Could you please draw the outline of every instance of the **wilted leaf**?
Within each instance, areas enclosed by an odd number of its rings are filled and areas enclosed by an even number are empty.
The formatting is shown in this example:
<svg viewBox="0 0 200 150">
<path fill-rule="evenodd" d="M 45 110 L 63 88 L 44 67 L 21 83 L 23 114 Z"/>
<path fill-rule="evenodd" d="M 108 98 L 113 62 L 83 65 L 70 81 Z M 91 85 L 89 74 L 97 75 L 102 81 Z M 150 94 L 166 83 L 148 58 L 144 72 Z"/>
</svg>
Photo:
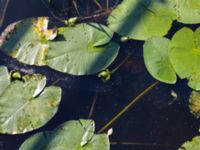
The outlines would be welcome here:
<svg viewBox="0 0 200 150">
<path fill-rule="evenodd" d="M 104 134 L 94 134 L 94 122 L 91 120 L 80 120 L 78 121 L 69 121 L 59 126 L 52 132 L 43 132 L 36 134 L 29 138 L 24 142 L 20 148 L 20 150 L 109 150 L 110 148 L 108 135 Z"/>
<path fill-rule="evenodd" d="M 0 48 L 7 54 L 15 58 L 24 63 L 32 65 L 45 65 L 45 61 L 44 60 L 45 54 L 48 48 L 48 40 L 52 40 L 56 37 L 57 33 L 58 32 L 54 29 L 50 30 L 47 29 L 48 25 L 48 18 L 44 17 L 41 17 L 37 18 L 33 18 L 27 19 L 20 21 L 17 23 L 13 24 L 6 29 L 5 30 L 6 32 L 3 32 L 1 36 L 5 40 L 1 41 Z M 12 27 L 12 30 L 9 29 Z M 6 37 L 5 38 L 5 33 L 6 33 Z"/>
<path fill-rule="evenodd" d="M 27 75 L 23 76 L 21 80 L 15 79 L 10 80 L 10 77 L 8 73 L 7 68 L 3 67 L 0 67 L 0 85 L 1 89 L 0 98 L 0 133 L 14 134 L 23 133 L 36 129 L 44 125 L 54 116 L 57 111 L 61 98 L 61 88 L 52 86 L 45 88 L 46 83 L 46 77 L 39 74 Z"/>
<path fill-rule="evenodd" d="M 200 116 L 200 92 L 196 91 L 193 91 L 190 96 L 189 103 L 190 112 L 196 117 L 199 118 Z"/>
</svg>

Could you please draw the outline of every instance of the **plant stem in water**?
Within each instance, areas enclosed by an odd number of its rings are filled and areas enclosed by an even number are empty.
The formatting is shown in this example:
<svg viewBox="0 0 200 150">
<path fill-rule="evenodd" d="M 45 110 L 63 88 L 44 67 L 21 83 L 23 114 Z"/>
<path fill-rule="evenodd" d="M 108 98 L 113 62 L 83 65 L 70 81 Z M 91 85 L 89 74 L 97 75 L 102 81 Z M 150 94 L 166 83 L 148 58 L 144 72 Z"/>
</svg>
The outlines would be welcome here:
<svg viewBox="0 0 200 150">
<path fill-rule="evenodd" d="M 5 16 L 6 12 L 9 2 L 9 0 L 2 0 L 0 8 L 0 27 L 1 27 L 4 21 Z"/>
<path fill-rule="evenodd" d="M 109 127 L 120 117 L 129 110 L 132 106 L 134 104 L 142 97 L 157 85 L 158 85 L 159 81 L 157 81 L 155 82 L 148 87 L 136 97 L 123 109 L 115 116 L 107 123 L 97 132 L 100 133 L 101 133 Z"/>
</svg>

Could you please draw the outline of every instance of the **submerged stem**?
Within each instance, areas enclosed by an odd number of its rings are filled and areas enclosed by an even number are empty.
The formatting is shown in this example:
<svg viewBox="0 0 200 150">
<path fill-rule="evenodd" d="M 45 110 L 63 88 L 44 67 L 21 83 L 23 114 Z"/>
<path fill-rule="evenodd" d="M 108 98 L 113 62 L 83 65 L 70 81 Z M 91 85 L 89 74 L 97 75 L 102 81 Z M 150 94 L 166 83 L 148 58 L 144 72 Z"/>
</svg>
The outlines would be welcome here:
<svg viewBox="0 0 200 150">
<path fill-rule="evenodd" d="M 133 104 L 134 104 L 142 97 L 148 92 L 156 86 L 159 82 L 160 81 L 157 81 L 155 82 L 148 87 L 142 92 L 137 96 L 127 105 L 125 105 L 127 106 L 123 108 L 125 109 L 123 109 L 115 116 L 107 123 L 97 132 L 100 133 L 102 132 L 115 122 L 116 120 L 129 110 Z"/>
<path fill-rule="evenodd" d="M 1 5 L 0 8 L 0 27 L 1 27 L 4 21 L 5 16 L 6 12 L 9 2 L 9 0 L 3 0 Z"/>
<path fill-rule="evenodd" d="M 112 70 L 111 69 L 110 73 L 113 74 L 123 65 L 124 65 L 124 64 L 128 59 L 131 55 L 133 53 L 129 53 L 122 61 L 121 63 Z"/>
<path fill-rule="evenodd" d="M 111 145 L 135 145 L 150 146 L 165 147 L 178 147 L 176 145 L 168 144 L 164 144 L 150 143 L 135 142 L 111 142 Z"/>
</svg>

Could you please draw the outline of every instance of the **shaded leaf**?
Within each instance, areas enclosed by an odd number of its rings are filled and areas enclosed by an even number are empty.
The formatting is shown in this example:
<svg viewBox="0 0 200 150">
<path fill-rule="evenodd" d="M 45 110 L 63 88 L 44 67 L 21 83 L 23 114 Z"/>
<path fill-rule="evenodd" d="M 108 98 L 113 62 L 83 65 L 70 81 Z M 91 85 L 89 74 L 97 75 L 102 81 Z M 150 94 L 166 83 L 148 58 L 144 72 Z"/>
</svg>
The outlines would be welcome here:
<svg viewBox="0 0 200 150">
<path fill-rule="evenodd" d="M 36 134 L 29 138 L 21 145 L 20 150 L 36 150 L 34 149 L 41 150 L 109 150 L 110 148 L 109 142 L 108 135 L 104 134 L 94 134 L 94 122 L 91 120 L 80 120 L 78 121 L 70 121 L 66 122 L 59 126 L 52 132 L 43 132 Z"/>
<path fill-rule="evenodd" d="M 117 7 L 110 15 L 108 19 L 108 24 L 111 30 L 123 36 L 127 36 L 132 39 L 143 40 L 145 40 L 153 36 L 163 36 L 167 34 L 169 29 L 171 28 L 171 25 L 173 21 L 177 16 L 174 10 L 173 11 L 174 4 L 169 0 L 164 1 L 160 0 L 123 0 L 123 2 L 119 5 Z"/>
<path fill-rule="evenodd" d="M 109 30 L 106 26 L 100 24 L 92 23 L 83 23 L 77 25 L 73 27 L 67 27 L 63 32 L 63 28 L 61 34 L 53 41 L 49 42 L 50 46 L 49 50 L 47 54 L 46 61 L 47 65 L 52 68 L 61 72 L 65 72 L 70 74 L 77 75 L 93 74 L 98 72 L 108 67 L 113 61 L 116 57 L 118 53 L 119 49 L 119 45 L 111 41 L 112 35 L 113 37 L 113 32 Z"/>
<path fill-rule="evenodd" d="M 171 41 L 166 38 L 158 37 L 154 37 L 147 40 L 144 45 L 144 58 L 145 64 L 150 74 L 155 78 L 160 81 L 167 83 L 174 84 L 176 81 L 176 74 L 172 65 L 169 58 L 168 52 L 169 48 L 169 42 Z"/>
<path fill-rule="evenodd" d="M 46 77 L 39 74 L 34 74 L 32 75 L 27 75 L 23 76 L 21 80 L 15 79 L 7 81 L 10 84 L 6 86 L 0 82 L 0 86 L 4 89 L 0 95 L 0 133 L 16 134 L 20 133 L 24 133 L 38 128 L 44 125 L 54 116 L 57 111 L 60 102 L 61 96 L 61 88 L 52 86 L 45 88 L 46 82 Z M 0 81 L 1 81 L 9 76 L 8 72 L 5 73 L 5 69 L 0 68 L 0 74 L 4 74 L 4 76 L 0 76 Z"/>
</svg>

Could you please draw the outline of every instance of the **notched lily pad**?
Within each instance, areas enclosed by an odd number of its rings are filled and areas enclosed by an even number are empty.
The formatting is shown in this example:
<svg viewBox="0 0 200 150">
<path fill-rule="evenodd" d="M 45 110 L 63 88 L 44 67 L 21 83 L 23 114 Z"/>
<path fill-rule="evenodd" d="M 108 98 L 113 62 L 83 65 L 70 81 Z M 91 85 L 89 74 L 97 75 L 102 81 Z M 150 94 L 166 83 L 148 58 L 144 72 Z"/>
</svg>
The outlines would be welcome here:
<svg viewBox="0 0 200 150">
<path fill-rule="evenodd" d="M 190 141 L 185 142 L 178 150 L 199 150 L 200 148 L 200 136 L 197 136 L 195 137 Z"/>
<path fill-rule="evenodd" d="M 44 125 L 54 116 L 57 111 L 61 98 L 61 89 L 58 87 L 52 86 L 45 88 L 46 82 L 46 77 L 42 75 L 38 74 L 28 75 L 22 76 L 22 78 L 12 79 L 12 81 L 6 67 L 0 67 L 0 85 L 1 89 L 0 94 L 0 133 L 12 134 L 16 134 L 23 133 L 39 128 Z"/>
<path fill-rule="evenodd" d="M 54 40 L 49 42 L 50 46 L 45 60 L 48 66 L 58 71 L 67 73 L 77 75 L 93 74 L 105 69 L 113 62 L 117 55 L 119 50 L 119 45 L 111 41 L 112 35 L 113 37 L 113 32 L 105 26 L 101 24 L 91 23 L 83 23 L 70 27 L 66 27 L 64 30 L 62 27 L 62 33 Z"/>
<path fill-rule="evenodd" d="M 45 65 L 45 54 L 48 48 L 48 42 L 46 41 L 53 40 L 57 35 L 57 30 L 55 29 L 47 30 L 48 25 L 48 21 L 49 21 L 47 17 L 40 17 L 38 18 L 32 18 L 23 20 L 16 23 L 12 24 L 5 29 L 1 36 L 0 49 L 7 54 L 26 64 L 35 65 Z"/>
<path fill-rule="evenodd" d="M 190 96 L 189 103 L 190 112 L 196 117 L 199 118 L 200 116 L 200 92 L 196 91 L 193 91 Z"/>
<path fill-rule="evenodd" d="M 200 28 L 199 28 L 194 32 L 190 29 L 185 27 L 176 32 L 176 33 L 173 37 L 170 44 L 170 49 L 169 54 L 171 62 L 176 72 L 179 76 L 181 79 L 185 79 L 185 78 L 189 80 L 188 85 L 192 88 L 196 90 L 200 90 L 200 43 Z"/>
<path fill-rule="evenodd" d="M 83 119 L 76 121 L 69 121 L 64 123 L 56 128 L 54 131 L 50 132 L 43 132 L 36 134 L 29 138 L 21 145 L 20 150 L 28 150 L 32 149 L 43 150 L 109 150 L 110 148 L 109 140 L 108 135 L 104 134 L 94 134 L 94 129 L 95 123 L 91 120 L 81 120 Z"/>
<path fill-rule="evenodd" d="M 170 61 L 168 52 L 169 50 L 169 46 L 170 40 L 166 38 L 158 37 L 154 37 L 147 40 L 144 45 L 144 58 L 145 64 L 148 70 L 152 76 L 158 80 L 166 83 L 173 84 L 176 82 L 176 73 Z"/>
<path fill-rule="evenodd" d="M 110 15 L 108 19 L 108 24 L 110 29 L 115 32 L 123 36 L 127 36 L 132 39 L 143 40 L 145 40 L 151 37 L 156 36 L 163 36 L 167 34 L 169 29 L 170 29 L 173 21 L 177 16 L 174 10 L 173 11 L 174 4 L 170 1 L 172 0 L 167 0 L 162 2 L 161 0 L 123 0 L 123 2 L 119 5 L 117 7 Z"/>
</svg>

